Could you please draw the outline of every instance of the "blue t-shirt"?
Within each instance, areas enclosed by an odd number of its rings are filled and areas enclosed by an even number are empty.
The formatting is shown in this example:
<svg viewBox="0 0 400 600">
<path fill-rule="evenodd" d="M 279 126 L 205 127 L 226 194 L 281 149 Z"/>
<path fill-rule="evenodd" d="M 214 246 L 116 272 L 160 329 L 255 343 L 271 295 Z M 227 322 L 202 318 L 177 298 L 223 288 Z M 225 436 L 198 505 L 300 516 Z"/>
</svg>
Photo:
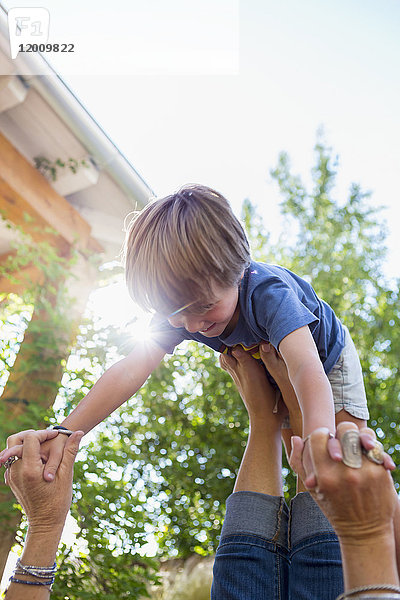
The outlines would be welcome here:
<svg viewBox="0 0 400 600">
<path fill-rule="evenodd" d="M 219 352 L 225 353 L 232 347 L 239 344 L 256 356 L 260 342 L 270 342 L 277 350 L 282 339 L 292 332 L 307 325 L 310 329 L 326 374 L 330 371 L 337 360 L 344 346 L 344 328 L 329 305 L 319 298 L 310 284 L 287 269 L 279 266 L 262 263 L 251 262 L 244 274 L 239 287 L 239 304 L 240 312 L 236 326 L 229 336 L 208 338 L 200 333 L 190 333 L 184 328 L 173 328 L 166 319 L 156 315 L 152 321 L 153 339 L 168 353 L 172 354 L 175 347 L 184 340 L 196 340 Z"/>
</svg>

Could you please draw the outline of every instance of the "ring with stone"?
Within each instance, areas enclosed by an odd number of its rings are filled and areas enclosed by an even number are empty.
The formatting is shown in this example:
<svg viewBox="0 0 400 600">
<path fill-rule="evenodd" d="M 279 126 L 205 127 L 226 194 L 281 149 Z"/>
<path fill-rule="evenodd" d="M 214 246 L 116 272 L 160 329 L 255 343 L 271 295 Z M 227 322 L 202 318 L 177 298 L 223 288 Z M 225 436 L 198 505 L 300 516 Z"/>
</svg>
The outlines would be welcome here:
<svg viewBox="0 0 400 600">
<path fill-rule="evenodd" d="M 384 462 L 384 448 L 382 444 L 382 443 L 375 439 L 374 443 L 375 445 L 373 449 L 367 450 L 363 448 L 362 450 L 363 454 L 367 457 L 367 459 L 376 464 L 382 465 Z"/>
<path fill-rule="evenodd" d="M 18 458 L 14 456 L 12 456 L 5 462 L 3 466 L 4 466 L 5 470 L 6 470 L 11 467 L 12 464 L 18 460 Z"/>
</svg>

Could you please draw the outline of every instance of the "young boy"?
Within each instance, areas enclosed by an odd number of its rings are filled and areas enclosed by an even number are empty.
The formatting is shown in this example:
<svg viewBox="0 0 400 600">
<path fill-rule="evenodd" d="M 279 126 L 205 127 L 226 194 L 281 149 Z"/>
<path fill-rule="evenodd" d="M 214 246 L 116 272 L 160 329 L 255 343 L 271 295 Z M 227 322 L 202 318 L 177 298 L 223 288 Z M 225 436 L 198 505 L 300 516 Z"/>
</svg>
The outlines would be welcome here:
<svg viewBox="0 0 400 600">
<path fill-rule="evenodd" d="M 335 431 L 335 421 L 352 420 L 360 427 L 364 426 L 368 413 L 359 359 L 348 332 L 328 305 L 318 298 L 310 284 L 285 268 L 251 261 L 248 240 L 239 222 L 233 214 L 227 201 L 217 192 L 205 186 L 187 185 L 172 195 L 148 204 L 131 222 L 125 244 L 126 280 L 132 299 L 142 307 L 155 312 L 152 324 L 153 338 L 151 343 L 138 343 L 130 354 L 106 371 L 88 394 L 61 425 L 69 429 L 88 431 L 139 390 L 166 353 L 172 353 L 176 345 L 187 339 L 197 340 L 222 353 L 239 344 L 256 356 L 261 343 L 270 342 L 283 357 L 303 415 L 303 435 L 306 436 L 318 427 L 323 426 Z M 59 465 L 66 436 L 60 435 L 46 443 L 45 455 L 48 459 L 44 477 L 51 481 Z"/>
</svg>

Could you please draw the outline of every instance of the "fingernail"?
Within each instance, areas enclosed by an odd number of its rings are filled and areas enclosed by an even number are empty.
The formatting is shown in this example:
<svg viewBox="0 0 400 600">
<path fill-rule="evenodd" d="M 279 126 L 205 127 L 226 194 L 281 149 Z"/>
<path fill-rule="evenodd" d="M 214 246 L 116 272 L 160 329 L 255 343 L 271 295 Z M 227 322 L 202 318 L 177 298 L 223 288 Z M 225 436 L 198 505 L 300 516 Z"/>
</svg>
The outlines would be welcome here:
<svg viewBox="0 0 400 600">
<path fill-rule="evenodd" d="M 262 344 L 261 347 L 264 352 L 269 352 L 270 350 L 270 344 Z"/>
<path fill-rule="evenodd" d="M 47 475 L 47 479 L 51 481 L 54 479 L 54 475 L 52 473 L 48 473 Z"/>
</svg>

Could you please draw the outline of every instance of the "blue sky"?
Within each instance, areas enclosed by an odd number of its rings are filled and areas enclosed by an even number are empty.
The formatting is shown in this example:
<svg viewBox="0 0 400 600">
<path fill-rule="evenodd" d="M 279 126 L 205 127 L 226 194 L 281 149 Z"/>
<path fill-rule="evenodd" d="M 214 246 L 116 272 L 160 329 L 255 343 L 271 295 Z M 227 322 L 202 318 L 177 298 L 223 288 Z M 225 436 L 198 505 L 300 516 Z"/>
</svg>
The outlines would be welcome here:
<svg viewBox="0 0 400 600">
<path fill-rule="evenodd" d="M 53 55 L 50 60 L 94 116 L 157 193 L 162 196 L 186 182 L 200 182 L 214 187 L 227 196 L 237 212 L 243 199 L 249 197 L 258 204 L 268 224 L 277 232 L 281 227 L 278 205 L 279 198 L 268 174 L 281 150 L 288 150 L 295 170 L 307 178 L 312 161 L 312 151 L 318 126 L 324 125 L 327 141 L 340 157 L 338 197 L 343 197 L 352 180 L 373 192 L 372 203 L 389 207 L 384 213 L 389 223 L 391 255 L 386 268 L 389 275 L 398 275 L 400 247 L 395 224 L 400 223 L 399 195 L 397 177 L 400 160 L 400 41 L 400 2 L 396 0 L 246 0 L 129 0 L 116 0 L 112 5 L 102 0 L 69 1 L 45 0 L 39 4 L 50 10 L 50 41 L 75 42 L 77 52 L 74 57 Z M 7 7 L 18 6 L 16 1 L 3 2 Z"/>
</svg>

